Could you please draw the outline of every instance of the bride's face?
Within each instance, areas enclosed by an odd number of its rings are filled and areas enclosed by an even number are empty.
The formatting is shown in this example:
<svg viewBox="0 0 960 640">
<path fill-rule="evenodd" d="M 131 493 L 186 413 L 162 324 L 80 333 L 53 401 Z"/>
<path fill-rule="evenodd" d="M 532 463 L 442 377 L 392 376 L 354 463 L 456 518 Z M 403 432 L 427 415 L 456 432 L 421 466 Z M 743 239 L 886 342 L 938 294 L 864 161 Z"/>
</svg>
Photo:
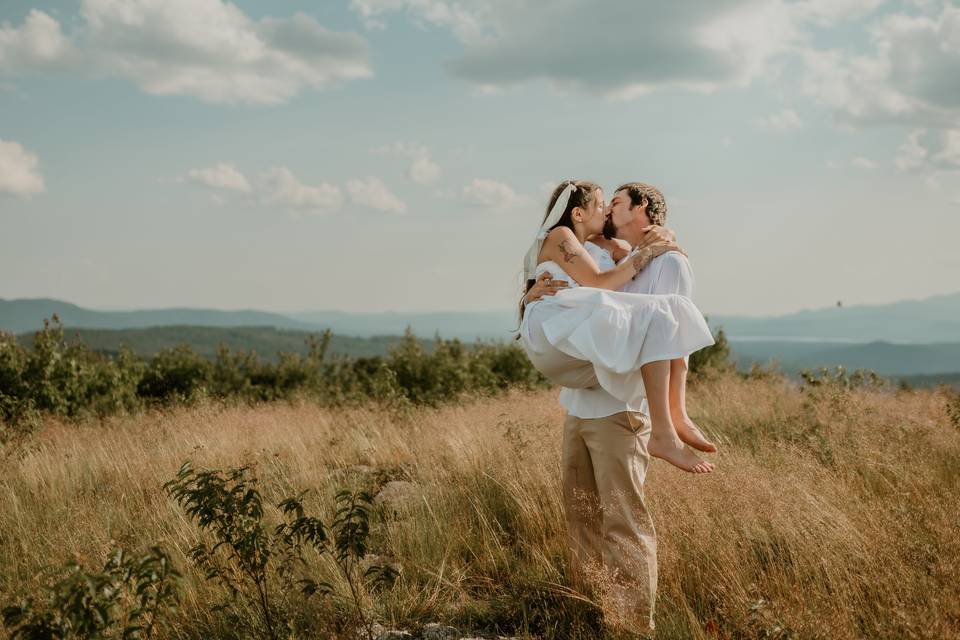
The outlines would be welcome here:
<svg viewBox="0 0 960 640">
<path fill-rule="evenodd" d="M 593 198 L 589 205 L 583 210 L 581 221 L 585 229 L 590 235 L 602 232 L 606 215 L 604 195 L 601 189 L 597 189 L 593 194 Z"/>
</svg>

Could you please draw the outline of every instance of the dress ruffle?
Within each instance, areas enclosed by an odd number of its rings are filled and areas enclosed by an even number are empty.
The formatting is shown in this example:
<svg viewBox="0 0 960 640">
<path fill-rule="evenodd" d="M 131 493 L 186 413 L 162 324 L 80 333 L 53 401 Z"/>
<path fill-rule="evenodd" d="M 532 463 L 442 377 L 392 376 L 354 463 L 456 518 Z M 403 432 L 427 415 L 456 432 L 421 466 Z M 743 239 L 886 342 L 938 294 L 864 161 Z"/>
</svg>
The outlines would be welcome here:
<svg viewBox="0 0 960 640">
<path fill-rule="evenodd" d="M 535 307 L 527 309 L 521 329 L 522 341 L 535 366 L 551 381 L 569 387 L 570 370 L 587 362 L 591 364 L 598 384 L 616 399 L 635 406 L 646 396 L 639 368 L 650 362 L 682 358 L 715 342 L 703 316 L 690 299 L 676 294 L 657 295 L 627 293 L 587 287 L 574 287 L 534 303 Z M 558 351 L 568 357 L 551 357 L 551 350 Z M 532 327 L 527 323 L 540 323 L 540 328 Z"/>
</svg>

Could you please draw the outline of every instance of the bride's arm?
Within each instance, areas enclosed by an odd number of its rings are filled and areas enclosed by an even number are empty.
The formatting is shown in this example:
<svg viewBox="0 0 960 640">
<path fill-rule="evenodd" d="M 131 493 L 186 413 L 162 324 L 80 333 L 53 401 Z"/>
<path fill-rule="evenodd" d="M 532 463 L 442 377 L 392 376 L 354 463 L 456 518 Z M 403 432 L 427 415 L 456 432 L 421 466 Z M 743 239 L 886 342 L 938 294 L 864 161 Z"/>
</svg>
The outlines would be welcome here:
<svg viewBox="0 0 960 640">
<path fill-rule="evenodd" d="M 575 280 L 581 285 L 591 287 L 615 290 L 623 286 L 646 266 L 655 254 L 651 248 L 641 249 L 612 269 L 601 272 L 596 263 L 569 228 L 559 227 L 550 232 L 546 239 L 541 253 L 542 257 L 557 263 Z"/>
<path fill-rule="evenodd" d="M 656 225 L 651 225 L 644 229 L 644 233 L 636 247 L 640 249 L 649 246 L 658 245 L 659 255 L 670 251 L 677 251 L 687 255 L 677 244 L 676 234 L 669 228 Z M 607 251 L 617 264 L 628 255 L 631 249 L 630 244 L 624 240 L 616 238 L 606 239 L 601 233 L 586 239 L 590 242 Z M 663 249 L 659 250 L 661 244 Z"/>
</svg>

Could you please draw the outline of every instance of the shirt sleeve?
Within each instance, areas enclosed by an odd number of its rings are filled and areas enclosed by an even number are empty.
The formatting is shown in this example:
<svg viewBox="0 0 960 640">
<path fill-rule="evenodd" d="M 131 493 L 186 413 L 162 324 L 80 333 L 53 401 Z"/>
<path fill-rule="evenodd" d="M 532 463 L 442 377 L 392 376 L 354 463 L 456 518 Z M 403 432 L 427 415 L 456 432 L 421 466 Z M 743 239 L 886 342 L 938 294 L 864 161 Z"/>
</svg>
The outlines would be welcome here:
<svg viewBox="0 0 960 640">
<path fill-rule="evenodd" d="M 678 294 L 689 298 L 693 298 L 694 281 L 692 268 L 687 257 L 678 252 L 669 252 L 656 259 L 661 262 L 660 270 L 653 284 L 651 294 Z"/>
</svg>

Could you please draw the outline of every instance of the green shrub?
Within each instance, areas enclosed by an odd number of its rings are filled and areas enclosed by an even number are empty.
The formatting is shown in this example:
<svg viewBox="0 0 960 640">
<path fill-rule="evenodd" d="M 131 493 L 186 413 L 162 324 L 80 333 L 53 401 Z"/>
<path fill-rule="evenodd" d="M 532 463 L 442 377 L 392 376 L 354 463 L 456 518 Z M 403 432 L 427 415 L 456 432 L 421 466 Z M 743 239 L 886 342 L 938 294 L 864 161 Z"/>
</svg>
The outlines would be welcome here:
<svg viewBox="0 0 960 640">
<path fill-rule="evenodd" d="M 174 348 L 161 350 L 151 360 L 139 382 L 137 395 L 148 400 L 168 402 L 194 402 L 204 395 L 211 385 L 213 368 L 210 362 L 195 353 L 189 346 L 184 344 Z"/>
<path fill-rule="evenodd" d="M 947 402 L 947 412 L 951 422 L 955 428 L 960 429 L 960 393 L 950 393 Z"/>
<path fill-rule="evenodd" d="M 689 358 L 689 371 L 693 376 L 730 371 L 734 366 L 731 360 L 731 349 L 724 330 L 720 327 L 714 335 L 714 344 L 691 354 Z"/>
<path fill-rule="evenodd" d="M 397 574 L 389 565 L 361 562 L 367 553 L 370 530 L 371 498 L 366 492 L 341 491 L 336 497 L 336 511 L 330 524 L 306 514 L 303 504 L 304 492 L 284 500 L 277 505 L 284 515 L 284 521 L 271 528 L 265 520 L 264 507 L 257 480 L 246 466 L 224 470 L 195 470 L 186 462 L 175 477 L 164 486 L 166 490 L 209 537 L 212 544 L 199 543 L 188 554 L 209 580 L 217 581 L 232 595 L 217 608 L 232 611 L 238 598 L 259 614 L 258 628 L 248 630 L 275 639 L 307 631 L 299 628 L 295 596 L 309 598 L 318 594 L 339 600 L 347 604 L 359 627 L 372 639 L 372 619 L 366 611 L 365 593 L 391 585 Z M 309 549 L 317 554 L 330 556 L 349 588 L 349 594 L 338 594 L 329 582 L 305 575 L 304 551 Z M 233 611 L 234 619 L 243 619 L 238 611 Z"/>
<path fill-rule="evenodd" d="M 90 415 L 103 416 L 134 410 L 141 405 L 136 389 L 141 376 L 142 362 L 128 350 L 122 350 L 116 360 L 94 352 L 81 342 L 67 343 L 62 326 L 55 315 L 34 337 L 32 349 L 24 349 L 10 336 L 0 336 L 0 418 L 9 424 L 19 424 L 36 412 L 74 418 Z"/>
<path fill-rule="evenodd" d="M 134 640 L 151 638 L 162 612 L 175 609 L 177 601 L 176 587 L 180 576 L 162 549 L 154 547 L 139 557 L 131 557 L 122 549 L 114 549 L 102 570 L 91 570 L 74 563 L 66 565 L 66 575 L 48 588 L 42 599 L 26 598 L 3 608 L 3 625 L 9 630 L 11 640 L 41 640 L 67 638 L 81 638 L 94 639 L 120 637 Z"/>
<path fill-rule="evenodd" d="M 327 358 L 331 332 L 308 338 L 308 354 L 281 354 L 277 363 L 262 360 L 255 352 L 231 351 L 222 345 L 211 361 L 200 356 L 187 345 L 161 350 L 146 362 L 125 347 L 114 357 L 95 352 L 79 341 L 67 343 L 60 321 L 54 316 L 34 338 L 32 348 L 24 348 L 11 336 L 0 333 L 0 424 L 20 427 L 34 423 L 42 414 L 76 418 L 132 412 L 149 405 L 191 403 L 205 397 L 257 402 L 305 397 L 325 405 L 363 404 L 369 402 L 396 408 L 418 405 L 436 405 L 473 393 L 492 395 L 513 387 L 530 388 L 547 385 L 545 380 L 532 366 L 523 351 L 515 344 L 481 343 L 473 346 L 436 337 L 429 352 L 409 329 L 386 358 Z M 10 438 L 0 431 L 0 443 Z"/>
<path fill-rule="evenodd" d="M 857 369 L 849 373 L 844 366 L 838 366 L 831 369 L 823 367 L 816 370 L 802 370 L 800 375 L 804 383 L 804 388 L 829 387 L 844 389 L 855 389 L 868 387 L 879 388 L 889 387 L 889 381 L 885 378 L 873 371 L 864 369 Z"/>
</svg>

